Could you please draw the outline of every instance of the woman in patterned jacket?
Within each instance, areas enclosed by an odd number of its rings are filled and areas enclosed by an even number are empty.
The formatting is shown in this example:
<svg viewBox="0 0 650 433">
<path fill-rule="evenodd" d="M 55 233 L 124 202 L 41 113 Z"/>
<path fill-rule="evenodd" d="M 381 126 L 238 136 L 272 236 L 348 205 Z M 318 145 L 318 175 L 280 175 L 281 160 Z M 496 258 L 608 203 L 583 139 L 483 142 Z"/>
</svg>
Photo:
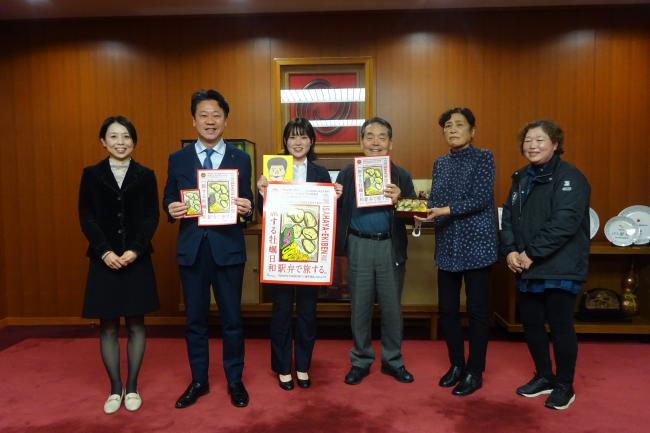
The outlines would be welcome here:
<svg viewBox="0 0 650 433">
<path fill-rule="evenodd" d="M 435 221 L 435 258 L 438 269 L 437 278 L 441 327 L 446 340 L 451 367 L 438 382 L 441 387 L 455 387 L 452 394 L 462 396 L 471 394 L 482 386 L 482 374 L 484 370 L 489 330 L 489 292 L 490 268 L 497 258 L 497 227 L 493 188 L 495 177 L 495 167 L 493 155 L 489 150 L 474 147 L 472 142 L 475 131 L 475 117 L 469 108 L 453 108 L 440 115 L 439 123 L 450 149 L 449 153 L 437 159 L 433 165 L 431 190 L 429 198 L 427 218 L 420 221 Z M 469 335 L 469 357 L 465 361 L 463 335 L 459 316 L 461 284 L 464 280 L 470 324 Z"/>
</svg>

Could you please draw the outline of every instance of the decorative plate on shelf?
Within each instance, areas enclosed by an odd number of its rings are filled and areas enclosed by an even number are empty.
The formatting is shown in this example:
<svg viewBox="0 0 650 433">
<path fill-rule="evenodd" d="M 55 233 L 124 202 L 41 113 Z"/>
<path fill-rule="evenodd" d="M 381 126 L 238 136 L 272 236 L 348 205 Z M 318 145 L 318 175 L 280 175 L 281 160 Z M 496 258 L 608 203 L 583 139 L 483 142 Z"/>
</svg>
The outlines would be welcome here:
<svg viewBox="0 0 650 433">
<path fill-rule="evenodd" d="M 624 216 L 635 220 L 639 227 L 639 237 L 634 243 L 638 245 L 644 245 L 650 243 L 650 207 L 642 205 L 634 205 L 636 206 L 631 206 L 624 209 L 619 213 L 619 216 Z"/>
<path fill-rule="evenodd" d="M 639 227 L 635 220 L 624 216 L 616 216 L 609 219 L 605 225 L 604 229 L 604 233 L 607 239 L 613 244 L 617 246 L 628 246 L 633 244 L 638 240 L 639 234 Z"/>
<path fill-rule="evenodd" d="M 589 209 L 590 223 L 590 239 L 593 239 L 594 237 L 597 233 L 600 226 L 599 218 L 595 210 L 590 207 Z"/>
</svg>

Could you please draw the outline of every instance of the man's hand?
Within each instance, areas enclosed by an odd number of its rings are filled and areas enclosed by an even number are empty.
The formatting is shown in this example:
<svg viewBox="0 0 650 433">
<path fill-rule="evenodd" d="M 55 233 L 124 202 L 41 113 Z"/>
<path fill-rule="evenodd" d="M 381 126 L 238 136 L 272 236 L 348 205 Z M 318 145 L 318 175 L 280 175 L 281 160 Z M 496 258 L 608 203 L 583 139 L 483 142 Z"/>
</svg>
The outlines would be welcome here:
<svg viewBox="0 0 650 433">
<path fill-rule="evenodd" d="M 169 204 L 168 209 L 168 211 L 171 217 L 175 219 L 179 219 L 184 217 L 187 214 L 188 206 L 181 202 L 176 201 L 178 202 L 173 202 Z"/>
<path fill-rule="evenodd" d="M 393 204 L 396 204 L 401 192 L 400 188 L 397 185 L 393 184 L 388 184 L 385 189 L 384 192 L 384 196 L 390 198 L 391 198 Z"/>
<path fill-rule="evenodd" d="M 237 207 L 237 211 L 239 215 L 245 216 L 249 216 L 252 212 L 252 206 L 251 201 L 245 198 L 236 197 L 234 201 Z"/>
</svg>

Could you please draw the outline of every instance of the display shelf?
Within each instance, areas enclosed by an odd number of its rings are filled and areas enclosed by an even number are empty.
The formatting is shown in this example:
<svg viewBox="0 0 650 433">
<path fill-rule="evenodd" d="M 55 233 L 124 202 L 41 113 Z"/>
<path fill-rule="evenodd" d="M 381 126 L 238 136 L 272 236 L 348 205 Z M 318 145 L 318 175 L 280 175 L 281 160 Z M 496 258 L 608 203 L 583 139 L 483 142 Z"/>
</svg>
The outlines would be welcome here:
<svg viewBox="0 0 650 433">
<path fill-rule="evenodd" d="M 575 328 L 577 333 L 584 334 L 615 334 L 646 335 L 650 334 L 650 246 L 635 246 L 619 247 L 605 241 L 592 241 L 590 247 L 590 272 L 584 285 L 583 292 L 592 288 L 609 288 L 621 293 L 621 278 L 634 262 L 639 278 L 639 285 L 636 292 L 639 304 L 639 314 L 619 321 L 587 321 L 575 320 Z M 508 332 L 523 332 L 523 327 L 517 316 L 516 300 L 518 296 L 514 278 L 503 263 L 499 263 L 495 268 L 493 283 L 494 292 L 492 298 L 494 306 L 494 321 Z M 580 296 L 577 303 L 579 307 Z"/>
<path fill-rule="evenodd" d="M 636 316 L 634 317 L 614 322 L 600 322 L 575 320 L 575 328 L 577 333 L 582 334 L 627 334 L 650 335 L 650 320 L 646 317 Z M 503 327 L 507 331 L 513 333 L 523 333 L 523 325 L 518 322 L 511 322 L 496 312 L 494 316 L 496 323 Z"/>
</svg>

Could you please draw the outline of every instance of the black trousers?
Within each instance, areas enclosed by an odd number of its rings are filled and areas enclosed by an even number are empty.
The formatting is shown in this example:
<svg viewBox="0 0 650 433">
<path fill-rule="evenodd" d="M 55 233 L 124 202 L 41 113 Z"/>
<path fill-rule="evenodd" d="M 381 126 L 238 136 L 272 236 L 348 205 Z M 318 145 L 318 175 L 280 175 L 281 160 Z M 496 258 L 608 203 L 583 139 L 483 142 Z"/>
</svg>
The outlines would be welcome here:
<svg viewBox="0 0 650 433">
<path fill-rule="evenodd" d="M 440 323 L 447 345 L 449 358 L 451 365 L 462 367 L 468 372 L 479 375 L 484 371 L 489 333 L 489 301 L 490 267 L 456 272 L 450 272 L 438 269 L 438 288 Z M 460 292 L 463 279 L 465 283 L 467 303 L 467 309 L 470 321 L 469 334 L 469 355 L 466 364 L 464 354 L 464 344 L 459 312 L 460 306 Z"/>
<path fill-rule="evenodd" d="M 185 334 L 193 382 L 207 383 L 209 359 L 208 324 L 210 301 L 210 287 L 212 287 L 222 321 L 223 341 L 223 366 L 228 384 L 232 385 L 241 381 L 244 364 L 244 333 L 240 310 L 244 264 L 221 266 L 215 264 L 208 241 L 203 239 L 196 261 L 192 266 L 179 266 L 186 310 L 187 322 Z"/>
<path fill-rule="evenodd" d="M 316 311 L 318 291 L 318 286 L 275 285 L 271 285 L 273 292 L 273 303 L 271 323 L 271 362 L 272 368 L 276 373 L 286 375 L 292 372 L 292 356 L 295 351 L 295 367 L 297 371 L 305 372 L 309 371 L 316 336 L 317 320 Z M 292 322 L 294 298 L 295 296 L 297 319 L 294 333 Z"/>
<path fill-rule="evenodd" d="M 553 380 L 553 375 L 549 350 L 549 338 L 544 326 L 547 321 L 550 328 L 557 373 L 557 381 L 568 384 L 573 383 L 578 348 L 573 319 L 576 295 L 560 289 L 548 289 L 543 293 L 519 292 L 519 311 L 527 344 L 535 365 L 537 375 Z"/>
</svg>

